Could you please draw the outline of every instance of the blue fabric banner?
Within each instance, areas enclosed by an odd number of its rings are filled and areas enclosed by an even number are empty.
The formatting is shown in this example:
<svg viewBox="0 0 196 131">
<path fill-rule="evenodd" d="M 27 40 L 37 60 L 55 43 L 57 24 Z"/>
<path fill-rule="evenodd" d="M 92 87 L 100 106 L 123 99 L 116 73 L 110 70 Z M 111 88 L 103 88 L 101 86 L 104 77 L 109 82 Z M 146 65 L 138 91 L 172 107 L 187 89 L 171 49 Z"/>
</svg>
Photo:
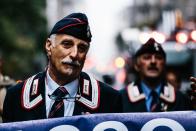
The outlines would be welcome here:
<svg viewBox="0 0 196 131">
<path fill-rule="evenodd" d="M 119 131 L 157 131 L 195 131 L 196 129 L 196 111 L 183 111 L 179 112 L 173 112 L 151 113 L 126 113 L 104 114 L 96 114 L 76 116 L 59 118 L 39 120 L 27 121 L 23 122 L 5 123 L 0 124 L 0 131 L 17 131 L 39 131 L 94 131 L 102 131 L 106 130 Z"/>
</svg>

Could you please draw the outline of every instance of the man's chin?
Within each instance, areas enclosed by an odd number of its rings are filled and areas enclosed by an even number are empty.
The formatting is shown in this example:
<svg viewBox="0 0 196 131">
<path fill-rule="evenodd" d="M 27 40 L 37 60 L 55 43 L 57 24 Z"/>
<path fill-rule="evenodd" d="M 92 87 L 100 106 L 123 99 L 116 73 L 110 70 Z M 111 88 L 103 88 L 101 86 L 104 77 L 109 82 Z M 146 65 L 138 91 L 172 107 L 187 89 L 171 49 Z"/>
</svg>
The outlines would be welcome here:
<svg viewBox="0 0 196 131">
<path fill-rule="evenodd" d="M 64 70 L 63 73 L 64 74 L 68 76 L 70 76 L 78 74 L 78 72 L 79 72 L 81 71 L 71 68 Z"/>
<path fill-rule="evenodd" d="M 67 76 L 70 76 L 78 74 L 78 72 L 82 72 L 81 71 L 80 67 L 76 66 L 65 66 L 65 67 L 61 69 L 61 73 Z"/>
<path fill-rule="evenodd" d="M 74 71 L 72 70 L 68 70 L 64 71 L 61 73 L 67 76 L 73 75 L 74 73 Z"/>
<path fill-rule="evenodd" d="M 156 79 L 160 77 L 160 75 L 156 74 L 150 74 L 146 75 L 146 78 L 152 79 Z"/>
<path fill-rule="evenodd" d="M 151 71 L 147 73 L 146 72 L 146 76 L 150 77 L 155 78 L 160 76 L 160 73 L 156 71 Z"/>
<path fill-rule="evenodd" d="M 145 77 L 147 80 L 148 81 L 157 82 L 155 81 L 160 80 L 160 76 L 156 75 L 149 75 Z"/>
<path fill-rule="evenodd" d="M 150 78 L 156 78 L 160 76 L 153 74 L 146 76 Z"/>
</svg>

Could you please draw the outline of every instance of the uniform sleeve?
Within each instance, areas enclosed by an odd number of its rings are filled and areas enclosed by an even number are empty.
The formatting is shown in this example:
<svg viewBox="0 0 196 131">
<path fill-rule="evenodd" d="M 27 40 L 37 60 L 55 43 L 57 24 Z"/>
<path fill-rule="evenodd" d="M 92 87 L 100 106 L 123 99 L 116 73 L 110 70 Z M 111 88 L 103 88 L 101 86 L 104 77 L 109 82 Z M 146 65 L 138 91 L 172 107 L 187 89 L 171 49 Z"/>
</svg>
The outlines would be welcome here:
<svg viewBox="0 0 196 131">
<path fill-rule="evenodd" d="M 12 116 L 14 115 L 12 115 L 14 107 L 12 107 L 13 105 L 12 99 L 13 101 L 12 96 L 12 91 L 8 89 L 4 102 L 3 107 L 3 116 L 2 114 L 3 123 L 10 122 L 12 121 Z"/>
<path fill-rule="evenodd" d="M 115 97 L 113 104 L 115 114 L 116 113 L 122 113 L 122 102 L 120 93 L 117 91 L 116 95 L 116 99 Z"/>
</svg>

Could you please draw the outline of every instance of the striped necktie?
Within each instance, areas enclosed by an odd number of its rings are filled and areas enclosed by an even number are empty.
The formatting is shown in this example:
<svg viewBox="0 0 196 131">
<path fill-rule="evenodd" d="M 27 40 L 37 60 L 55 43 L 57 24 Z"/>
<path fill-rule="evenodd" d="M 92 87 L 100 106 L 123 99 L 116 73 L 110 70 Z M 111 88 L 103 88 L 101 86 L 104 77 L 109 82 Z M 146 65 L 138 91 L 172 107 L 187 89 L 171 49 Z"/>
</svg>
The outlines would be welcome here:
<svg viewBox="0 0 196 131">
<path fill-rule="evenodd" d="M 158 112 L 162 110 L 160 110 L 159 97 L 157 92 L 152 90 L 150 95 L 152 96 L 152 100 L 150 108 L 151 113 L 152 112 Z"/>
<path fill-rule="evenodd" d="M 63 87 L 61 87 L 63 86 L 59 87 L 53 92 L 51 96 L 56 99 L 55 100 L 55 101 L 53 105 L 52 106 L 51 110 L 50 110 L 48 118 L 50 118 L 63 117 L 64 115 L 64 106 L 63 97 L 64 97 L 68 94 L 67 90 Z"/>
</svg>

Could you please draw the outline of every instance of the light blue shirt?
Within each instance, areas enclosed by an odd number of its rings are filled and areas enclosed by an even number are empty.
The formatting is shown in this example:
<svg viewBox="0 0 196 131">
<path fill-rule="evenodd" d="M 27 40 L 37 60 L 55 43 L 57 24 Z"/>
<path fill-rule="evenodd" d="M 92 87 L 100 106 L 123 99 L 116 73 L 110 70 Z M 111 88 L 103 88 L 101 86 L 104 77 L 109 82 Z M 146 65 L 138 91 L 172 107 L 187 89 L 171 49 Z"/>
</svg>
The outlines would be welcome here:
<svg viewBox="0 0 196 131">
<path fill-rule="evenodd" d="M 48 72 L 47 70 L 45 82 L 46 88 L 45 92 L 46 104 L 46 112 L 47 118 L 49 113 L 49 112 L 52 106 L 55 101 L 50 99 L 48 95 L 48 94 L 51 95 L 60 85 L 57 84 L 50 76 Z M 72 82 L 65 85 L 64 86 L 65 88 L 68 92 L 71 97 L 75 97 L 77 93 L 78 90 L 79 80 L 77 79 L 73 81 Z M 70 101 L 64 100 L 64 116 L 72 116 L 73 114 L 75 103 L 76 102 L 72 102 Z"/>
<path fill-rule="evenodd" d="M 149 86 L 147 86 L 142 80 L 141 85 L 142 90 L 146 97 L 145 96 L 146 100 L 145 104 L 146 102 L 146 105 L 147 111 L 150 112 L 150 107 L 152 100 L 152 96 L 150 94 L 152 90 Z M 158 95 L 159 97 L 161 90 L 161 88 L 162 84 L 159 84 L 155 89 L 155 91 Z"/>
</svg>

